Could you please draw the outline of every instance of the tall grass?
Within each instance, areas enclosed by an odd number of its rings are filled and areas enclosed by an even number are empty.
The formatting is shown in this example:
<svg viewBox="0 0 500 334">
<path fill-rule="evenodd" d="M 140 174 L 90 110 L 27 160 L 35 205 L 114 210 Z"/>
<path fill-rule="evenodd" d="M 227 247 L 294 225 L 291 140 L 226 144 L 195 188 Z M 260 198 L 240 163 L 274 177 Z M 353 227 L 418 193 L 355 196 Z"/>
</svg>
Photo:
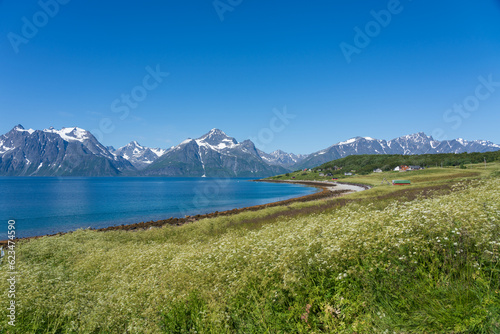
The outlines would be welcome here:
<svg viewBox="0 0 500 334">
<path fill-rule="evenodd" d="M 18 312 L 17 326 L 11 329 L 4 316 L 0 320 L 0 330 L 18 333 L 163 333 L 220 333 L 373 332 L 422 333 L 426 332 L 471 333 L 500 333 L 500 178 L 454 185 L 451 194 L 402 202 L 389 198 L 369 204 L 354 202 L 327 212 L 295 217 L 283 217 L 257 228 L 233 228 L 236 220 L 246 220 L 263 213 L 248 212 L 238 216 L 209 219 L 190 225 L 135 232 L 107 232 L 79 231 L 67 235 L 30 241 L 19 246 L 17 264 L 21 279 L 17 284 Z M 7 291 L 6 268 L 2 266 L 0 274 L 0 290 Z M 5 311 L 8 301 L 3 297 L 0 306 Z"/>
</svg>

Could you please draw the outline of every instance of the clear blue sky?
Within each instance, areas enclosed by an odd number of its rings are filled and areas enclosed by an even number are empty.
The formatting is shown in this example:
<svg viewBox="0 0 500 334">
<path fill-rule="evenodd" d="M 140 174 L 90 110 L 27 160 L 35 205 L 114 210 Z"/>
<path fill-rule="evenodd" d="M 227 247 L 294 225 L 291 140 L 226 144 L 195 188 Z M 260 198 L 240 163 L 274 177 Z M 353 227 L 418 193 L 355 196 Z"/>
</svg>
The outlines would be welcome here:
<svg viewBox="0 0 500 334">
<path fill-rule="evenodd" d="M 79 126 L 88 130 L 104 129 L 102 144 L 120 147 L 134 139 L 147 146 L 170 147 L 189 137 L 198 137 L 216 126 L 238 140 L 254 138 L 258 147 L 270 152 L 277 148 L 297 153 L 310 153 L 357 135 L 386 139 L 421 131 L 431 134 L 438 128 L 447 138 L 486 139 L 500 144 L 500 0 L 466 1 L 401 0 L 399 7 L 392 1 L 331 0 L 305 1 L 232 1 L 231 10 L 217 12 L 212 0 L 160 1 L 90 1 L 72 0 L 47 15 L 37 1 L 0 0 L 0 133 L 5 133 L 18 123 L 30 128 Z M 370 42 L 357 40 L 357 53 L 352 53 L 348 64 L 340 45 L 355 47 L 355 26 L 365 33 L 368 24 Z M 148 73 L 146 66 L 155 69 L 158 64 L 160 71 L 169 73 L 157 86 L 151 77 L 145 82 L 151 90 L 143 89 L 143 80 Z M 289 113 L 296 116 L 283 127 L 281 121 L 273 121 L 273 109 L 283 110 L 284 105 Z M 373 24 L 372 10 L 378 11 L 392 9 L 390 23 Z M 126 116 L 121 96 L 133 92 L 139 100 Z M 447 110 L 466 101 L 472 111 L 465 114 Z M 476 97 L 481 75 L 486 81 L 490 75 L 497 86 L 479 87 L 480 100 Z M 37 23 L 36 34 L 27 26 Z"/>
</svg>

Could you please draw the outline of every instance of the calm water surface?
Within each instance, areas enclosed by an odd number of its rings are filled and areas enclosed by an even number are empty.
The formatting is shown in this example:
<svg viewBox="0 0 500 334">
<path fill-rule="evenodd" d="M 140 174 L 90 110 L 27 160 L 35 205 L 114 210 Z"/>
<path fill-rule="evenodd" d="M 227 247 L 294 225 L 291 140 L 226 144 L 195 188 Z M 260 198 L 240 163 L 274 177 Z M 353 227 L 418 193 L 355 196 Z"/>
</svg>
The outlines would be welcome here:
<svg viewBox="0 0 500 334">
<path fill-rule="evenodd" d="M 200 214 L 268 203 L 314 193 L 316 189 L 298 185 L 252 182 L 248 179 L 238 178 L 223 179 L 211 178 L 81 178 L 36 177 L 0 177 L 0 241 L 7 238 L 7 222 L 10 218 L 16 221 L 16 237 L 26 237 L 61 232 L 90 227 L 97 228 L 123 224 Z"/>
</svg>

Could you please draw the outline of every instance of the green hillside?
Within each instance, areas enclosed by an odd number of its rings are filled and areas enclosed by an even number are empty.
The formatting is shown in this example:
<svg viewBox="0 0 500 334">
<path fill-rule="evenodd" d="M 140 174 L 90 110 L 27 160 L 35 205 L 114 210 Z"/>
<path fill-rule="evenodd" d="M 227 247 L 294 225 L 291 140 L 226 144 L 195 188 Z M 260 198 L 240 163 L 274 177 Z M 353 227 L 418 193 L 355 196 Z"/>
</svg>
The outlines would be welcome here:
<svg viewBox="0 0 500 334">
<path fill-rule="evenodd" d="M 462 166 L 467 167 L 467 165 L 481 163 L 486 159 L 487 162 L 500 161 L 500 150 L 495 152 L 475 153 L 466 153 L 456 154 L 452 153 L 444 154 L 404 155 L 354 155 L 325 163 L 313 169 L 316 170 L 320 169 L 336 174 L 341 174 L 355 170 L 357 174 L 365 174 L 370 173 L 375 169 L 379 168 L 385 171 L 393 170 L 396 166 L 405 165 L 418 165 L 424 167 L 439 167 Z M 335 170 L 335 166 L 342 168 L 341 170 Z"/>
</svg>

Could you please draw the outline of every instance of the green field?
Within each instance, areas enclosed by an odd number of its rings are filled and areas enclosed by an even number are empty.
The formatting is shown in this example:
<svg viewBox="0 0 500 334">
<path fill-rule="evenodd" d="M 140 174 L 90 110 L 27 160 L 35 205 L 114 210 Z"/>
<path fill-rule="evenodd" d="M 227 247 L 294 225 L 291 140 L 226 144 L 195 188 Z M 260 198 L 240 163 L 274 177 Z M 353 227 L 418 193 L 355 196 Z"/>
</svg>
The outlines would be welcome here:
<svg viewBox="0 0 500 334">
<path fill-rule="evenodd" d="M 493 162 L 458 168 L 436 168 L 404 173 L 389 172 L 348 177 L 340 181 L 373 185 L 372 189 L 338 198 L 333 198 L 208 219 L 178 227 L 167 227 L 134 232 L 120 231 L 101 232 L 82 230 L 65 235 L 22 242 L 16 248 L 16 262 L 19 279 L 16 285 L 16 327 L 8 326 L 6 314 L 9 301 L 6 297 L 8 272 L 5 262 L 0 267 L 0 288 L 5 295 L 0 302 L 4 315 L 0 319 L 0 333 L 385 333 L 500 333 L 500 164 Z M 400 179 L 412 180 L 412 186 L 380 185 L 383 179 Z M 323 179 L 313 173 L 297 172 L 279 178 Z"/>
<path fill-rule="evenodd" d="M 341 175 L 325 176 L 320 176 L 320 173 L 325 174 L 329 171 L 320 171 L 316 170 L 306 171 L 298 171 L 267 178 L 271 180 L 288 180 L 327 181 L 332 181 L 332 178 L 337 178 L 339 182 L 367 184 L 373 186 L 381 185 L 385 178 L 389 182 L 394 179 L 408 179 L 419 185 L 440 183 L 444 182 L 448 182 L 453 178 L 474 178 L 478 176 L 486 176 L 496 171 L 500 162 L 488 163 L 485 168 L 484 163 L 474 164 L 470 164 L 464 169 L 457 167 L 432 167 L 421 170 L 401 172 L 391 171 L 387 171 L 380 173 L 357 174 L 354 172 L 352 176 Z"/>
</svg>

